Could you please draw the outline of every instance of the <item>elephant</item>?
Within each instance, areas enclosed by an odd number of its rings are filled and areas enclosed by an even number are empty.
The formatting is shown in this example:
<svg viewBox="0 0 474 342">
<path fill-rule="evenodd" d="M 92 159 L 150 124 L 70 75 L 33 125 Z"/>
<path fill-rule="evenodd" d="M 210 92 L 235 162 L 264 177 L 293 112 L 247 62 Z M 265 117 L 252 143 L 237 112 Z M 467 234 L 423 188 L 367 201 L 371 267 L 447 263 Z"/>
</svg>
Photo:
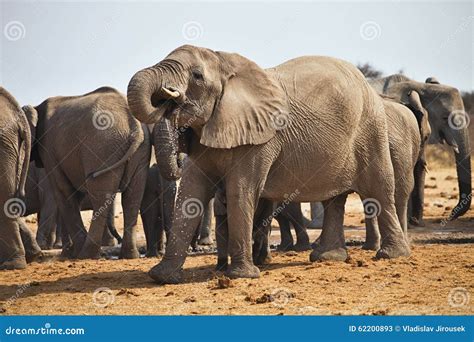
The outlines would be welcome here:
<svg viewBox="0 0 474 342">
<path fill-rule="evenodd" d="M 64 241 L 69 241 L 69 236 L 60 221 L 58 210 L 51 186 L 44 169 L 36 167 L 35 162 L 31 161 L 29 167 L 25 193 L 25 201 L 26 209 L 23 216 L 27 216 L 33 214 L 38 214 L 38 228 L 36 236 L 36 240 L 41 249 L 45 250 L 62 247 L 63 233 L 65 233 Z M 107 227 L 102 238 L 102 246 L 114 246 L 114 237 L 120 244 L 122 240 L 115 227 L 114 220 L 114 205 L 111 205 L 111 209 L 107 218 Z M 93 210 L 90 199 L 86 195 L 80 204 L 81 210 Z"/>
<path fill-rule="evenodd" d="M 420 97 L 416 91 L 410 91 L 403 97 L 407 99 L 408 103 L 402 104 L 388 98 L 384 99 L 385 112 L 387 116 L 387 123 L 390 127 L 389 134 L 390 153 L 395 175 L 395 204 L 398 217 L 404 232 L 405 237 L 408 242 L 407 225 L 407 215 L 409 199 L 415 183 L 414 178 L 416 174 L 416 164 L 422 162 L 422 158 L 424 147 L 429 138 L 431 131 L 429 123 L 429 115 L 426 109 L 422 106 Z M 343 225 L 344 211 L 344 206 L 348 193 L 337 196 L 331 200 L 322 201 L 325 209 L 323 228 L 320 236 L 315 244 L 314 249 L 310 256 L 312 261 L 340 258 L 341 262 L 347 259 L 347 253 L 344 257 L 345 246 Z M 380 246 L 380 237 L 377 217 L 383 209 L 374 200 L 362 197 L 366 216 L 366 239 L 363 249 L 377 250 Z"/>
<path fill-rule="evenodd" d="M 435 77 L 430 77 L 423 83 L 412 80 L 404 75 L 398 74 L 370 81 L 371 85 L 379 92 L 390 96 L 400 101 L 407 101 L 406 96 L 411 89 L 419 93 L 422 105 L 428 112 L 432 132 L 428 144 L 445 143 L 452 147 L 455 153 L 456 166 L 459 190 L 459 201 L 450 214 L 449 219 L 453 220 L 465 214 L 470 208 L 472 196 L 471 173 L 471 154 L 467 121 L 466 115 L 462 98 L 458 89 L 440 83 Z M 425 170 L 425 157 L 417 166 L 415 178 L 415 187 L 412 200 L 412 211 L 410 219 L 410 224 L 424 226 L 423 213 Z"/>
<path fill-rule="evenodd" d="M 161 174 L 158 165 L 154 164 L 149 168 L 147 177 L 145 190 L 140 208 L 140 212 L 146 239 L 147 246 L 146 257 L 151 257 L 164 254 L 164 235 L 168 233 L 171 227 L 171 220 L 174 206 L 176 190 L 176 181 L 164 179 Z"/>
<path fill-rule="evenodd" d="M 27 118 L 15 98 L 4 88 L 0 86 L 0 173 L 2 177 L 0 184 L 0 269 L 24 269 L 27 263 L 20 226 L 20 217 L 25 209 L 24 199 L 26 182 L 29 165 L 32 139 L 28 124 Z M 23 225 L 23 229 L 29 230 Z"/>
<path fill-rule="evenodd" d="M 124 234 L 120 254 L 121 258 L 138 258 L 139 254 L 136 245 L 136 224 L 145 185 L 151 150 L 148 128 L 137 121 L 130 113 L 125 97 L 116 90 L 109 87 L 102 87 L 84 95 L 74 96 L 61 96 L 49 98 L 36 107 L 25 106 L 24 109 L 29 119 L 33 138 L 32 154 L 36 166 L 45 168 L 58 208 L 60 217 L 71 239 L 71 244 L 63 244 L 63 254 L 75 258 L 99 258 L 101 242 L 108 215 L 116 193 L 121 191 L 124 220 Z M 89 197 L 93 208 L 93 216 L 89 233 L 85 230 L 80 213 L 80 204 L 86 193 Z"/>
<path fill-rule="evenodd" d="M 176 49 L 154 66 L 138 71 L 128 83 L 127 96 L 132 114 L 141 121 L 149 124 L 159 122 L 163 116 L 172 123 L 175 129 L 185 128 L 188 133 L 189 162 L 184 164 L 170 234 L 163 259 L 149 271 L 149 276 L 159 283 L 177 283 L 183 281 L 183 267 L 188 248 L 202 215 L 188 215 L 188 209 L 197 203 L 206 203 L 213 197 L 219 182 L 225 183 L 228 217 L 228 252 L 232 260 L 225 273 L 232 278 L 259 278 L 259 269 L 252 263 L 252 232 L 255 211 L 260 198 L 281 202 L 290 195 L 295 202 L 322 201 L 349 191 L 355 191 L 366 198 L 375 198 L 383 208 L 378 218 L 383 243 L 375 256 L 379 258 L 392 258 L 410 255 L 410 249 L 397 217 L 394 201 L 395 182 L 389 149 L 386 119 L 382 100 L 357 68 L 350 63 L 334 58 L 322 56 L 299 57 L 265 70 L 241 55 L 187 45 Z"/>
</svg>

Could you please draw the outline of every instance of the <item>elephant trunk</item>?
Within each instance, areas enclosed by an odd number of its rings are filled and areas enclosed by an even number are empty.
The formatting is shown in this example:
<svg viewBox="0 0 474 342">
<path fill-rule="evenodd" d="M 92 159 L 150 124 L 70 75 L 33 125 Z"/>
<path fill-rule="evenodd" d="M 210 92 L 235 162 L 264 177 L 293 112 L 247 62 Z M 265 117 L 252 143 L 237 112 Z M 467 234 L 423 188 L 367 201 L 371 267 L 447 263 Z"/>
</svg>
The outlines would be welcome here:
<svg viewBox="0 0 474 342">
<path fill-rule="evenodd" d="M 449 219 L 453 220 L 460 216 L 464 215 L 469 210 L 471 203 L 472 195 L 471 172 L 471 162 L 470 158 L 471 154 L 468 133 L 467 128 L 463 128 L 462 130 L 457 131 L 457 134 L 454 138 L 458 146 L 458 153 L 455 154 L 458 183 L 460 195 L 458 204 L 454 207 Z"/>
<path fill-rule="evenodd" d="M 161 87 L 161 79 L 158 74 L 158 70 L 152 67 L 141 70 L 133 76 L 128 85 L 127 94 L 128 105 L 129 105 L 131 112 L 139 121 L 149 124 L 158 122 L 164 113 L 164 108 L 157 108 L 153 105 L 152 100 L 155 95 Z"/>
<path fill-rule="evenodd" d="M 20 162 L 21 164 L 21 172 L 19 176 L 19 182 L 17 190 L 20 197 L 23 198 L 25 197 L 25 190 L 28 173 L 30 160 L 31 146 L 31 133 L 28 121 L 24 112 L 20 109 L 20 134 L 24 148 L 24 154 L 23 161 L 21 161 L 21 148 L 18 162 L 20 170 Z"/>
<path fill-rule="evenodd" d="M 178 180 L 182 174 L 182 165 L 180 165 L 178 142 L 178 130 L 173 126 L 168 118 L 164 117 L 155 125 L 153 132 L 153 136 L 156 160 L 161 174 L 165 179 L 172 181 Z"/>
</svg>

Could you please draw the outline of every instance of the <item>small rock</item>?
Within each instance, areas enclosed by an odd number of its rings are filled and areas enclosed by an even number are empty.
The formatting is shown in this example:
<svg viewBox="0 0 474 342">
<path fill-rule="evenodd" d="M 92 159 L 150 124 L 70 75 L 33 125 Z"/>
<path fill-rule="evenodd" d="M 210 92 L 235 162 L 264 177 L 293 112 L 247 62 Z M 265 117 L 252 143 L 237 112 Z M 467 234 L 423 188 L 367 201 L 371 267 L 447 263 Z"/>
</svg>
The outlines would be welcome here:
<svg viewBox="0 0 474 342">
<path fill-rule="evenodd" d="M 195 296 L 191 296 L 186 298 L 182 301 L 185 303 L 196 302 L 196 300 L 197 300 Z"/>
<path fill-rule="evenodd" d="M 173 291 L 171 291 L 167 293 L 166 292 L 165 297 L 171 296 L 175 294 Z"/>
<path fill-rule="evenodd" d="M 455 180 L 456 178 L 450 175 L 449 175 L 445 177 L 445 180 Z"/>
<path fill-rule="evenodd" d="M 448 196 L 448 193 L 446 192 L 441 192 L 439 196 L 445 198 L 449 197 Z"/>
<path fill-rule="evenodd" d="M 436 177 L 432 176 L 431 175 L 430 180 L 436 180 Z"/>
<path fill-rule="evenodd" d="M 435 184 L 425 184 L 424 188 L 427 189 L 436 189 L 437 187 L 437 185 Z"/>
</svg>

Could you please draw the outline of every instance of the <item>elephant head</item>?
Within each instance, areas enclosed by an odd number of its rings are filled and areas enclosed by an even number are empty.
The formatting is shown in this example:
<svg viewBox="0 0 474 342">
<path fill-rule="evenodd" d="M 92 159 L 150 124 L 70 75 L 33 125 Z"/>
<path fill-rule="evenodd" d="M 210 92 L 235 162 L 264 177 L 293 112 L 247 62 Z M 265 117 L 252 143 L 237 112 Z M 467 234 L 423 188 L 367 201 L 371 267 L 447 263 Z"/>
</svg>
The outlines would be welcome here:
<svg viewBox="0 0 474 342">
<path fill-rule="evenodd" d="M 402 75 L 392 75 L 376 82 L 372 83 L 377 90 L 406 102 L 408 94 L 413 90 L 419 94 L 422 105 L 426 109 L 429 114 L 429 121 L 431 128 L 431 134 L 428 142 L 432 144 L 441 143 L 445 143 L 452 147 L 455 154 L 457 172 L 460 197 L 458 203 L 450 215 L 450 219 L 454 219 L 466 213 L 470 209 L 472 195 L 470 149 L 468 126 L 469 121 L 466 113 L 464 107 L 460 92 L 455 88 L 446 85 L 440 84 L 436 78 L 432 77 L 428 78 L 424 83 L 414 81 Z"/>
<path fill-rule="evenodd" d="M 215 148 L 228 148 L 249 144 L 261 144 L 270 140 L 276 133 L 272 117 L 275 113 L 284 112 L 287 107 L 286 96 L 278 81 L 265 71 L 249 60 L 237 54 L 218 52 L 203 48 L 186 45 L 171 52 L 164 60 L 153 66 L 137 72 L 129 82 L 127 95 L 130 108 L 133 115 L 142 122 L 157 123 L 163 117 L 170 120 L 174 127 L 190 128 L 202 145 Z"/>
</svg>

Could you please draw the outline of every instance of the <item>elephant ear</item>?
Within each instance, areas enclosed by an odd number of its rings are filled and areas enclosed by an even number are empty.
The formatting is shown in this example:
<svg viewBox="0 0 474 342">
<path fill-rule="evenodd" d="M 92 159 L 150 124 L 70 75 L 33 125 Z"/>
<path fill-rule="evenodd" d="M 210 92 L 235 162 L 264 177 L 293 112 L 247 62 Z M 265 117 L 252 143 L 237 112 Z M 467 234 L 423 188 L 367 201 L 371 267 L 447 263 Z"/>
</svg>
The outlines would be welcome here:
<svg viewBox="0 0 474 342">
<path fill-rule="evenodd" d="M 38 112 L 35 107 L 30 105 L 22 106 L 22 109 L 25 114 L 29 124 L 31 132 L 32 140 L 32 145 L 31 149 L 30 160 L 35 162 L 35 166 L 39 168 L 43 168 L 44 167 L 39 154 L 38 147 L 38 139 L 40 134 L 38 133 L 39 129 L 38 125 L 39 117 Z"/>
<path fill-rule="evenodd" d="M 210 118 L 204 126 L 201 134 L 200 143 L 206 146 L 216 148 L 230 148 L 243 145 L 256 145 L 265 143 L 275 136 L 277 126 L 274 121 L 284 113 L 288 113 L 288 106 L 285 93 L 277 79 L 251 61 L 237 54 L 217 52 L 220 61 L 223 74 L 223 87 L 221 95 Z"/>
<path fill-rule="evenodd" d="M 433 77 L 428 77 L 425 81 L 425 83 L 434 84 L 440 84 L 440 82 L 436 79 L 438 78 L 431 76 Z"/>
<path fill-rule="evenodd" d="M 409 103 L 408 106 L 412 111 L 415 115 L 419 125 L 421 140 L 422 138 L 422 145 L 428 139 L 431 132 L 431 128 L 429 122 L 428 113 L 426 109 L 422 105 L 420 97 L 417 92 L 412 90 L 408 95 L 408 99 Z"/>
</svg>

